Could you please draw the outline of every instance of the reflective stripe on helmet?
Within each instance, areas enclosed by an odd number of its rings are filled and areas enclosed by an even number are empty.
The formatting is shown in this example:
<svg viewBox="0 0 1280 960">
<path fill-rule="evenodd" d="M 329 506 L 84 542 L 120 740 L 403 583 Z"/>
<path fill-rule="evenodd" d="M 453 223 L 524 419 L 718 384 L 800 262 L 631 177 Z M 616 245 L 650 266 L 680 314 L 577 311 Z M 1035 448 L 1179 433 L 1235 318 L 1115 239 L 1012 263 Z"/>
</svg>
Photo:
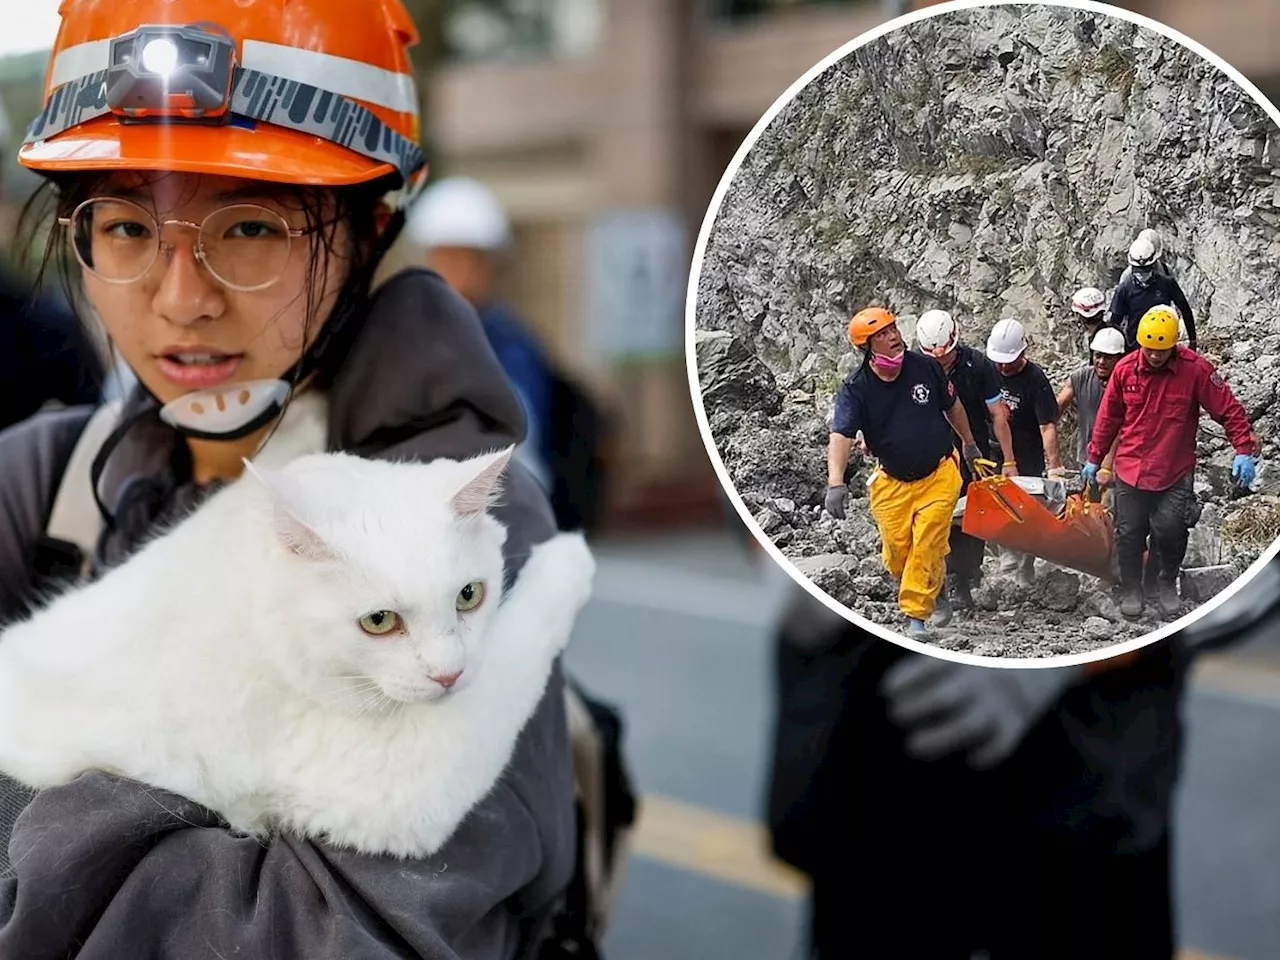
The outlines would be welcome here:
<svg viewBox="0 0 1280 960">
<path fill-rule="evenodd" d="M 268 123 L 326 139 L 377 161 L 394 165 L 406 183 L 426 162 L 420 147 L 383 123 L 375 114 L 346 96 L 332 90 L 236 66 L 233 76 L 229 112 L 243 118 Z M 29 126 L 24 145 L 46 140 L 91 119 L 112 113 L 106 98 L 106 69 L 65 82 L 53 93 L 41 114 Z M 176 122 L 168 118 L 150 122 Z"/>
</svg>

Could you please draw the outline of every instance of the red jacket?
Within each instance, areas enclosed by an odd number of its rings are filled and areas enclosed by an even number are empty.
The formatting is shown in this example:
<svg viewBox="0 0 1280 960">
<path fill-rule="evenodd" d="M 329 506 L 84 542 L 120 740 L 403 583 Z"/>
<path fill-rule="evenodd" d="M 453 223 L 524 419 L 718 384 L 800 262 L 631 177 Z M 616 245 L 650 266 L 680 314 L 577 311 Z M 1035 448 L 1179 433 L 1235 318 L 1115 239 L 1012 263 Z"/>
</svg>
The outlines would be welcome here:
<svg viewBox="0 0 1280 960">
<path fill-rule="evenodd" d="M 1195 467 L 1197 431 L 1201 408 L 1223 426 L 1237 453 L 1256 455 L 1257 449 L 1245 409 L 1208 360 L 1180 345 L 1163 369 L 1151 369 L 1137 349 L 1120 360 L 1106 384 L 1087 450 L 1091 462 L 1100 463 L 1118 434 L 1119 438 L 1114 464 L 1115 475 L 1128 486 L 1155 491 L 1167 489 Z"/>
</svg>

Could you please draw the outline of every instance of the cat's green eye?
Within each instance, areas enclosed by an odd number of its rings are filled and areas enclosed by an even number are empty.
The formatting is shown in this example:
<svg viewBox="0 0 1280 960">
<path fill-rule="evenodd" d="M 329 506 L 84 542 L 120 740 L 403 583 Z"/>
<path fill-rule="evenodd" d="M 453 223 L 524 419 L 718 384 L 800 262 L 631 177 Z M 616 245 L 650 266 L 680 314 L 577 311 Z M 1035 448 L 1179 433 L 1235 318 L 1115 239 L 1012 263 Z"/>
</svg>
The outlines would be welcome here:
<svg viewBox="0 0 1280 960">
<path fill-rule="evenodd" d="M 473 581 L 461 589 L 456 599 L 456 610 L 464 612 L 472 610 L 479 606 L 484 597 L 484 584 L 479 581 Z"/>
<path fill-rule="evenodd" d="M 384 636 L 397 631 L 402 628 L 402 622 L 400 617 L 397 613 L 383 610 L 375 612 L 362 617 L 358 622 L 361 629 L 367 634 L 373 636 Z"/>
</svg>

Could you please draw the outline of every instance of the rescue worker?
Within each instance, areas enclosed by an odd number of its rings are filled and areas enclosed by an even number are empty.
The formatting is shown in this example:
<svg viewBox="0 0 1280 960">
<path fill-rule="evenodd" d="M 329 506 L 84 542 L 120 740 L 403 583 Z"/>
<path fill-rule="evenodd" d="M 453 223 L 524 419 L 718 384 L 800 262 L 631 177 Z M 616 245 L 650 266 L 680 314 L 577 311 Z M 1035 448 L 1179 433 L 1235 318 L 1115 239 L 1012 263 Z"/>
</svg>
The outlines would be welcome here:
<svg viewBox="0 0 1280 960">
<path fill-rule="evenodd" d="M 944 581 L 949 532 L 962 481 L 954 449 L 952 430 L 961 437 L 963 459 L 970 462 L 981 456 L 962 404 L 958 403 L 955 388 L 937 361 L 906 349 L 894 315 L 884 308 L 870 307 L 858 312 L 849 323 L 848 338 L 863 354 L 862 364 L 845 381 L 836 396 L 828 450 L 828 488 L 824 499 L 827 512 L 838 518 L 844 517 L 845 477 L 854 438 L 861 432 L 867 451 L 878 460 L 869 489 L 870 508 L 880 533 L 884 565 L 899 583 L 899 607 L 908 620 L 907 633 L 913 636 L 925 634 Z"/>
<path fill-rule="evenodd" d="M 0 621 L 22 614 L 68 566 L 67 550 L 49 543 L 44 527 L 66 471 L 68 481 L 96 491 L 105 523 L 88 560 L 95 575 L 119 563 L 236 477 L 261 446 L 291 449 L 316 432 L 329 449 L 376 459 L 425 461 L 474 455 L 520 442 L 525 432 L 524 415 L 471 307 L 434 273 L 414 267 L 374 284 L 374 275 L 403 223 L 403 205 L 426 177 L 410 51 L 418 33 L 400 0 L 365 5 L 316 0 L 248 4 L 237 0 L 64 0 L 45 107 L 19 152 L 20 163 L 50 179 L 42 189 L 57 210 L 55 223 L 28 222 L 32 236 L 54 229 L 45 270 L 65 251 L 79 294 L 139 380 L 121 409 L 80 407 L 40 414 L 0 435 Z M 9 957 L 146 958 L 176 960 L 215 956 L 339 958 L 460 957 L 488 960 L 533 956 L 564 901 L 576 866 L 575 790 L 561 667 L 558 663 L 500 781 L 436 855 L 422 861 L 367 856 L 296 837 L 246 838 L 188 799 L 100 771 L 29 797 L 8 841 L 16 784 L 0 784 L 0 851 L 23 851 L 0 876 L 0 952 Z M 528 470 L 512 461 L 494 512 L 507 529 L 506 577 L 517 583 L 530 548 L 556 532 L 549 502 Z M 226 113 L 222 123 L 187 123 L 157 75 Z"/>
<path fill-rule="evenodd" d="M 1172 277 L 1173 273 L 1164 259 L 1164 250 L 1163 239 L 1157 231 L 1147 227 L 1139 233 L 1136 239 L 1150 244 L 1154 252 L 1155 259 L 1152 263 L 1153 270 L 1157 274 Z M 1133 271 L 1132 265 L 1127 263 L 1119 279 L 1121 283 L 1130 277 Z"/>
<path fill-rule="evenodd" d="M 1043 369 L 1026 356 L 1027 344 L 1023 325 L 1015 318 L 1005 318 L 996 323 L 988 338 L 986 352 L 998 371 L 1001 382 L 1001 398 L 1009 408 L 1013 450 L 1019 475 L 1026 477 L 1060 477 L 1065 475 L 1059 456 L 1057 430 L 1058 408 L 1055 394 Z M 1005 549 L 1001 551 L 1001 573 L 1016 574 L 1019 581 L 1028 586 L 1034 583 L 1035 556 Z"/>
<path fill-rule="evenodd" d="M 1161 305 L 1173 308 L 1176 316 L 1181 319 L 1191 350 L 1197 350 L 1197 336 L 1192 309 L 1176 279 L 1168 273 L 1158 271 L 1159 251 L 1149 236 L 1141 235 L 1131 245 L 1128 255 L 1130 273 L 1119 284 L 1114 292 L 1106 320 L 1108 324 L 1115 326 L 1125 334 L 1127 352 L 1135 351 L 1138 344 L 1136 333 L 1139 320 L 1155 307 Z"/>
<path fill-rule="evenodd" d="M 1074 406 L 1077 420 L 1076 457 L 1078 462 L 1083 465 L 1088 459 L 1088 445 L 1104 389 L 1116 364 L 1125 353 L 1123 333 L 1113 327 L 1099 327 L 1090 344 L 1092 362 L 1075 370 L 1057 395 L 1059 414 Z M 1104 491 L 1110 488 L 1113 475 L 1114 444 L 1101 462 L 1097 478 L 1097 487 Z"/>
<path fill-rule="evenodd" d="M 921 351 L 937 360 L 941 364 L 965 411 L 974 439 L 984 459 L 1000 461 L 992 455 L 992 433 L 1002 454 L 1004 474 L 1012 476 L 1017 472 L 1009 423 L 1009 409 L 1001 398 L 999 375 L 990 361 L 981 353 L 959 342 L 959 329 L 950 313 L 942 310 L 930 310 L 922 314 L 916 324 L 916 337 Z M 972 587 L 980 578 L 986 542 L 963 532 L 958 523 L 952 523 L 947 564 L 949 590 L 939 594 L 934 623 L 946 623 L 952 609 L 966 609 L 972 606 Z M 973 476 L 970 464 L 961 459 L 962 485 L 960 495 L 964 495 Z M 958 451 L 962 452 L 962 441 L 956 434 L 954 442 Z"/>
<path fill-rule="evenodd" d="M 1101 461 L 1115 444 L 1114 509 L 1123 616 L 1133 619 L 1142 615 L 1144 600 L 1142 581 L 1143 547 L 1150 533 L 1159 563 L 1157 586 L 1159 606 L 1169 616 L 1180 610 L 1177 579 L 1187 545 L 1189 530 L 1199 518 L 1200 508 L 1193 488 L 1198 424 L 1201 408 L 1223 427 L 1235 450 L 1231 476 L 1246 490 L 1254 480 L 1258 448 L 1245 409 L 1208 360 L 1178 344 L 1178 318 L 1171 308 L 1161 306 L 1150 309 L 1135 326 L 1139 349 L 1125 356 L 1114 368 L 1101 401 L 1082 474 L 1087 485 L 1097 484 Z"/>
<path fill-rule="evenodd" d="M 497 197 L 488 187 L 470 177 L 448 177 L 428 186 L 408 214 L 405 233 L 412 242 L 425 251 L 424 264 L 437 272 L 476 309 L 487 337 L 523 405 L 528 426 L 527 438 L 516 451 L 548 490 L 552 481 L 544 450 L 551 410 L 551 365 L 543 345 L 528 325 L 497 294 L 501 259 L 513 240 L 509 220 Z"/>
<path fill-rule="evenodd" d="M 1072 296 L 1071 305 L 1072 314 L 1077 318 L 1083 333 L 1081 340 L 1083 351 L 1086 358 L 1090 357 L 1092 339 L 1099 329 L 1105 324 L 1107 303 L 1104 292 L 1095 287 L 1085 287 L 1076 291 Z"/>
</svg>

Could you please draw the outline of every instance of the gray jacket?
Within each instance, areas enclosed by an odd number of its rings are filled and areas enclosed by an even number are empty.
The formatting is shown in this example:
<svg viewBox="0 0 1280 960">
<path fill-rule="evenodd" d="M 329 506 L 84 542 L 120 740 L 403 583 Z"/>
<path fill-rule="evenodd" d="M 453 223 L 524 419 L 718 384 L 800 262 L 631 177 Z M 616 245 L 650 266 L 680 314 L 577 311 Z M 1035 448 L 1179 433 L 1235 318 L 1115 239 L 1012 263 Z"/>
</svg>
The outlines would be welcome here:
<svg viewBox="0 0 1280 960">
<path fill-rule="evenodd" d="M 225 830 L 214 814 L 181 797 L 97 773 L 35 796 L 12 828 L 10 871 L 0 879 L 0 957 L 180 960 L 234 956 L 348 960 L 417 957 L 441 960 L 527 957 L 571 878 L 576 851 L 571 757 L 562 697 L 563 677 L 558 666 L 503 778 L 438 855 L 418 863 L 358 855 L 287 837 L 263 845 Z M 525 431 L 522 413 L 472 310 L 433 273 L 413 269 L 382 286 L 343 365 L 329 386 L 330 446 L 369 457 L 425 459 L 465 455 L 520 441 Z M 38 590 L 33 563 L 62 471 L 90 410 L 79 408 L 43 414 L 0 435 L 0 620 L 21 613 Z M 107 460 L 102 482 L 104 504 L 112 518 L 99 547 L 98 563 L 117 564 L 154 528 L 194 508 L 207 493 L 187 480 L 184 451 L 142 394 L 134 394 L 125 410 L 142 414 Z M 555 532 L 550 507 L 528 471 L 513 463 L 497 515 L 508 525 L 507 579 L 514 579 L 531 546 Z M 0 812 L 18 798 L 11 782 Z"/>
</svg>

